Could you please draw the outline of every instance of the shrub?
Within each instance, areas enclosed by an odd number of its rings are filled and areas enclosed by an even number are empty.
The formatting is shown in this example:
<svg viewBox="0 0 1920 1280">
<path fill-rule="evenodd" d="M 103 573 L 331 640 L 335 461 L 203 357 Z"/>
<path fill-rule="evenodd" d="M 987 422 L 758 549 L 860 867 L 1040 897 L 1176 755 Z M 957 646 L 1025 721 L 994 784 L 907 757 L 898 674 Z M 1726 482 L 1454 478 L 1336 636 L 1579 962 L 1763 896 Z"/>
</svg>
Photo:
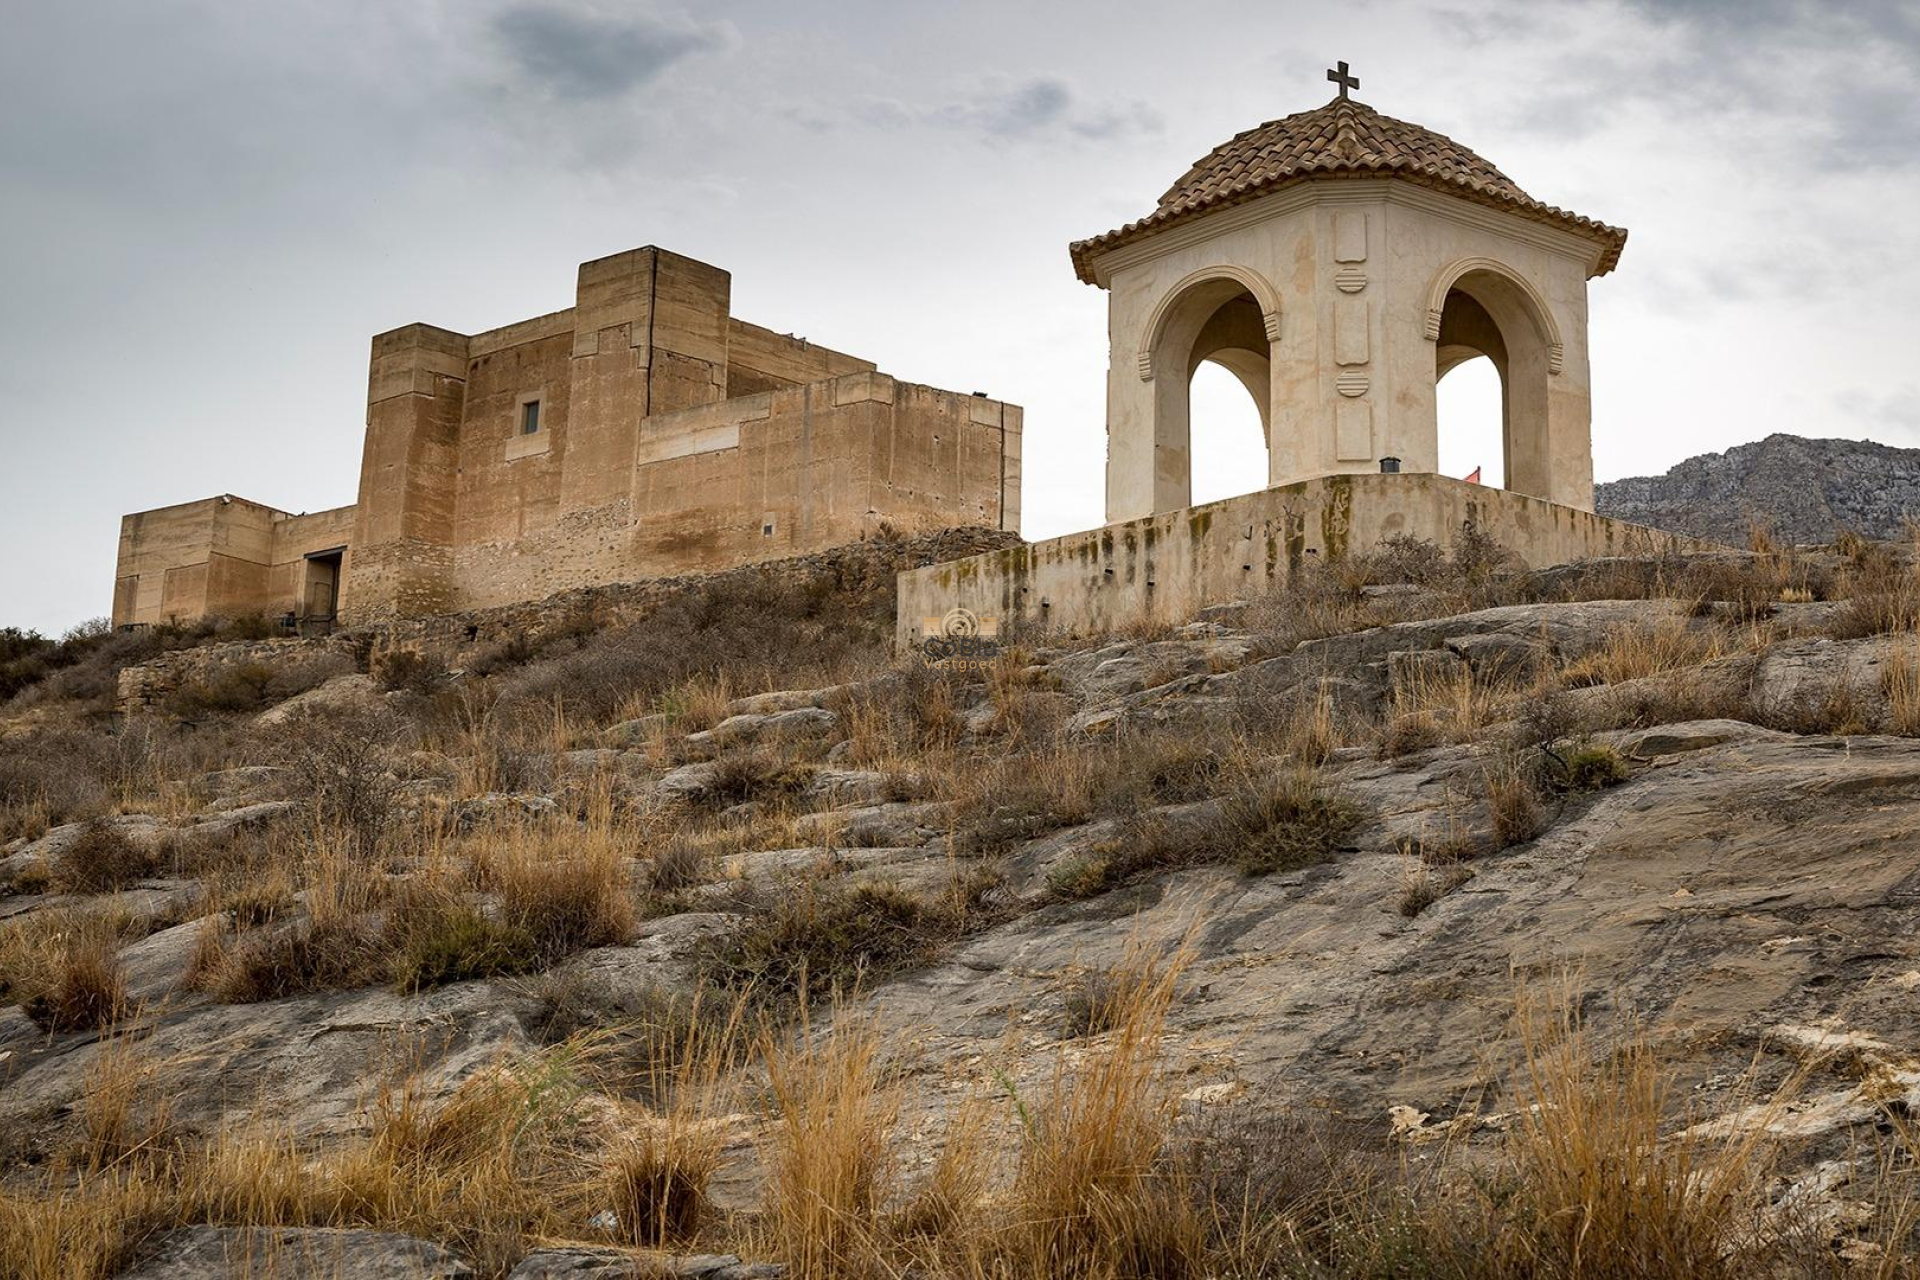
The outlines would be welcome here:
<svg viewBox="0 0 1920 1280">
<path fill-rule="evenodd" d="M 727 753 L 716 760 L 713 779 L 705 794 L 707 804 L 716 807 L 724 807 L 755 800 L 768 800 L 794 796 L 806 788 L 814 773 L 813 767 L 793 761 L 783 755 L 763 747 Z"/>
<path fill-rule="evenodd" d="M 1228 840 L 1232 864 L 1245 874 L 1262 875 L 1296 870 L 1328 861 L 1343 838 L 1359 824 L 1362 815 L 1348 800 L 1321 785 L 1312 773 L 1291 768 L 1269 778 L 1255 778 L 1249 786 L 1226 798 L 1224 839 Z"/>
<path fill-rule="evenodd" d="M 275 669 L 263 663 L 251 661 L 224 665 L 203 679 L 184 682 L 168 696 L 166 703 L 168 712 L 183 719 L 193 719 L 213 715 L 237 715 L 257 712 L 269 703 L 268 692 L 276 677 Z"/>
<path fill-rule="evenodd" d="M 82 927 L 57 940 L 50 979 L 43 988 L 23 1002 L 24 1010 L 34 1021 L 52 1033 L 92 1030 L 112 1025 L 125 1009 L 125 982 L 116 951 L 118 940 L 111 931 L 100 927 Z"/>
<path fill-rule="evenodd" d="M 1564 789 L 1574 791 L 1593 791 L 1616 785 L 1627 780 L 1630 774 L 1627 763 L 1614 748 L 1606 744 L 1588 741 L 1575 744 L 1561 751 L 1546 752 L 1554 773 L 1554 783 Z"/>
<path fill-rule="evenodd" d="M 1541 795 L 1541 782 L 1537 765 L 1519 751 L 1502 750 L 1483 768 L 1483 780 L 1494 847 L 1503 849 L 1532 839 L 1545 829 L 1548 814 Z"/>
<path fill-rule="evenodd" d="M 977 870 L 957 877 L 946 892 L 928 898 L 884 882 L 804 877 L 789 881 L 727 937 L 702 954 L 702 969 L 715 986 L 736 991 L 750 990 L 764 1000 L 800 997 L 809 989 L 850 990 L 932 962 L 946 946 L 996 918 L 988 902 L 998 878 Z"/>
<path fill-rule="evenodd" d="M 407 914 L 402 921 L 389 920 L 389 928 L 397 927 L 400 941 L 393 963 L 393 980 L 401 990 L 411 992 L 452 983 L 526 973 L 540 966 L 541 957 L 535 936 L 523 926 L 492 918 L 475 904 L 457 899 L 447 899 Z"/>
<path fill-rule="evenodd" d="M 310 803 L 315 817 L 323 826 L 347 834 L 357 856 L 371 857 L 395 819 L 400 782 L 389 769 L 388 752 L 399 728 L 396 718 L 384 711 L 342 711 L 311 709 L 289 718 L 276 745 L 279 759 L 288 771 L 285 780 L 287 795 Z"/>
<path fill-rule="evenodd" d="M 53 873 L 54 883 L 67 892 L 100 893 L 122 888 L 155 873 L 160 859 L 152 848 L 135 843 L 117 827 L 103 820 L 96 819 L 88 822 L 63 852 Z"/>
<path fill-rule="evenodd" d="M 372 659 L 370 673 L 381 688 L 390 692 L 403 691 L 426 695 L 432 694 L 444 684 L 447 678 L 446 665 L 422 650 L 409 648 L 383 650 Z"/>
<path fill-rule="evenodd" d="M 1423 862 L 1412 869 L 1407 876 L 1397 908 L 1401 915 L 1410 919 L 1418 916 L 1428 907 L 1473 878 L 1474 872 L 1467 866 L 1457 864 L 1434 867 Z"/>
<path fill-rule="evenodd" d="M 656 848 L 645 870 L 647 887 L 656 894 L 674 894 L 694 887 L 708 880 L 707 856 L 699 843 L 682 831 L 677 830 L 667 840 Z"/>
<path fill-rule="evenodd" d="M 376 921 L 371 919 L 330 915 L 243 935 L 226 950 L 222 963 L 205 979 L 214 998 L 224 1003 L 252 1003 L 313 991 L 353 988 L 379 982 L 390 970 Z"/>
</svg>

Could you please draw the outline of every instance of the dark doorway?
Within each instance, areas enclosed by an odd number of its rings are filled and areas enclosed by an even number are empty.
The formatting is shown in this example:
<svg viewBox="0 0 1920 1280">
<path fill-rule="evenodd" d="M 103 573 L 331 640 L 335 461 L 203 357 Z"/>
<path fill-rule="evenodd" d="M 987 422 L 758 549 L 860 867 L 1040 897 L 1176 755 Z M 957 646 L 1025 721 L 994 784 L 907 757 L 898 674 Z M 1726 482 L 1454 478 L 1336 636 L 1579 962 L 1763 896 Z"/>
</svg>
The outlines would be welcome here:
<svg viewBox="0 0 1920 1280">
<path fill-rule="evenodd" d="M 311 553 L 305 557 L 305 574 L 299 606 L 299 626 L 302 634 L 325 634 L 331 631 L 337 620 L 344 548 L 336 548 L 328 551 Z"/>
</svg>

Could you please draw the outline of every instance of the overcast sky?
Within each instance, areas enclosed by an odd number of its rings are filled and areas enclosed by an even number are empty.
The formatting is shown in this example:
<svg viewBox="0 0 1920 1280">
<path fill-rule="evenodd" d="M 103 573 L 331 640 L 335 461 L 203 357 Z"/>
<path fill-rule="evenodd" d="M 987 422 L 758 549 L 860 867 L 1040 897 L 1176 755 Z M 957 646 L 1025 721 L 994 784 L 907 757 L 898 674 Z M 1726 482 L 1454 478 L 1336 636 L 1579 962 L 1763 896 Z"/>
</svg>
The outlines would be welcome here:
<svg viewBox="0 0 1920 1280">
<path fill-rule="evenodd" d="M 1190 162 L 1237 130 L 1326 100 L 1325 67 L 1344 57 L 1363 80 L 1360 99 L 1472 146 L 1537 197 L 1631 229 L 1620 270 L 1590 286 L 1596 471 L 1601 479 L 1662 470 L 1685 457 L 1782 431 L 1920 444 L 1920 6 L 1912 3 L 1290 3 L 742 3 L 680 8 L 628 0 L 266 0 L 4 3 L 0 85 L 0 622 L 56 631 L 109 609 L 120 514 L 227 491 L 299 512 L 355 500 L 370 335 L 416 319 L 469 332 L 570 305 L 577 262 L 653 242 L 731 270 L 735 315 L 871 358 L 900 377 L 1026 405 L 1025 533 L 1037 538 L 1098 524 L 1103 509 L 1104 294 L 1073 279 L 1065 245 L 1143 214 Z M 1195 393 L 1203 497 L 1244 474 L 1250 408 L 1206 384 Z M 1462 471 L 1479 455 L 1472 439 L 1448 455 Z"/>
</svg>

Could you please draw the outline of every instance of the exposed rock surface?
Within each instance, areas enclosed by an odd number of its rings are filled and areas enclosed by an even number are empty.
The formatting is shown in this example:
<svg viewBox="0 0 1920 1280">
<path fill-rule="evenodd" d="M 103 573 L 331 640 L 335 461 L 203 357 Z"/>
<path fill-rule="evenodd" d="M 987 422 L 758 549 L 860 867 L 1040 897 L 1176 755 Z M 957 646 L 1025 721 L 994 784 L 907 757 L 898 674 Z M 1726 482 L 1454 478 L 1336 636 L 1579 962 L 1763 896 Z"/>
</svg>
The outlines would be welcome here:
<svg viewBox="0 0 1920 1280">
<path fill-rule="evenodd" d="M 1812 439 L 1777 433 L 1759 441 L 1688 459 L 1663 475 L 1626 478 L 1596 485 L 1596 510 L 1602 515 L 1743 547 L 1755 523 L 1790 542 L 1827 542 L 1845 530 L 1871 538 L 1900 538 L 1906 518 L 1920 515 L 1920 449 L 1899 448 L 1864 440 Z"/>
</svg>

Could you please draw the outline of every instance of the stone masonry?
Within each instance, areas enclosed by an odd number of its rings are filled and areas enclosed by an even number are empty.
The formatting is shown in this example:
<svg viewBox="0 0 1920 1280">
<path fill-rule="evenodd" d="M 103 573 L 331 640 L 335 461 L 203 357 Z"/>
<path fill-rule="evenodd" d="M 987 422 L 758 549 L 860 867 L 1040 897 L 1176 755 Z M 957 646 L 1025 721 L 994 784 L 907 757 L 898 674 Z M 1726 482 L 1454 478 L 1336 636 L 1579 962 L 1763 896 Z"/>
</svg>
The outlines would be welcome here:
<svg viewBox="0 0 1920 1280">
<path fill-rule="evenodd" d="M 908 533 L 958 526 L 1018 528 L 1022 410 L 1012 404 L 895 380 L 866 360 L 733 318 L 726 271 L 652 246 L 582 264 L 573 308 L 472 335 L 415 323 L 373 338 L 359 500 L 354 506 L 299 516 L 228 494 L 124 517 L 112 617 L 116 625 L 260 614 L 350 624 L 453 613 L 542 599 L 559 590 L 726 568 L 853 543 L 888 528 Z"/>
</svg>

